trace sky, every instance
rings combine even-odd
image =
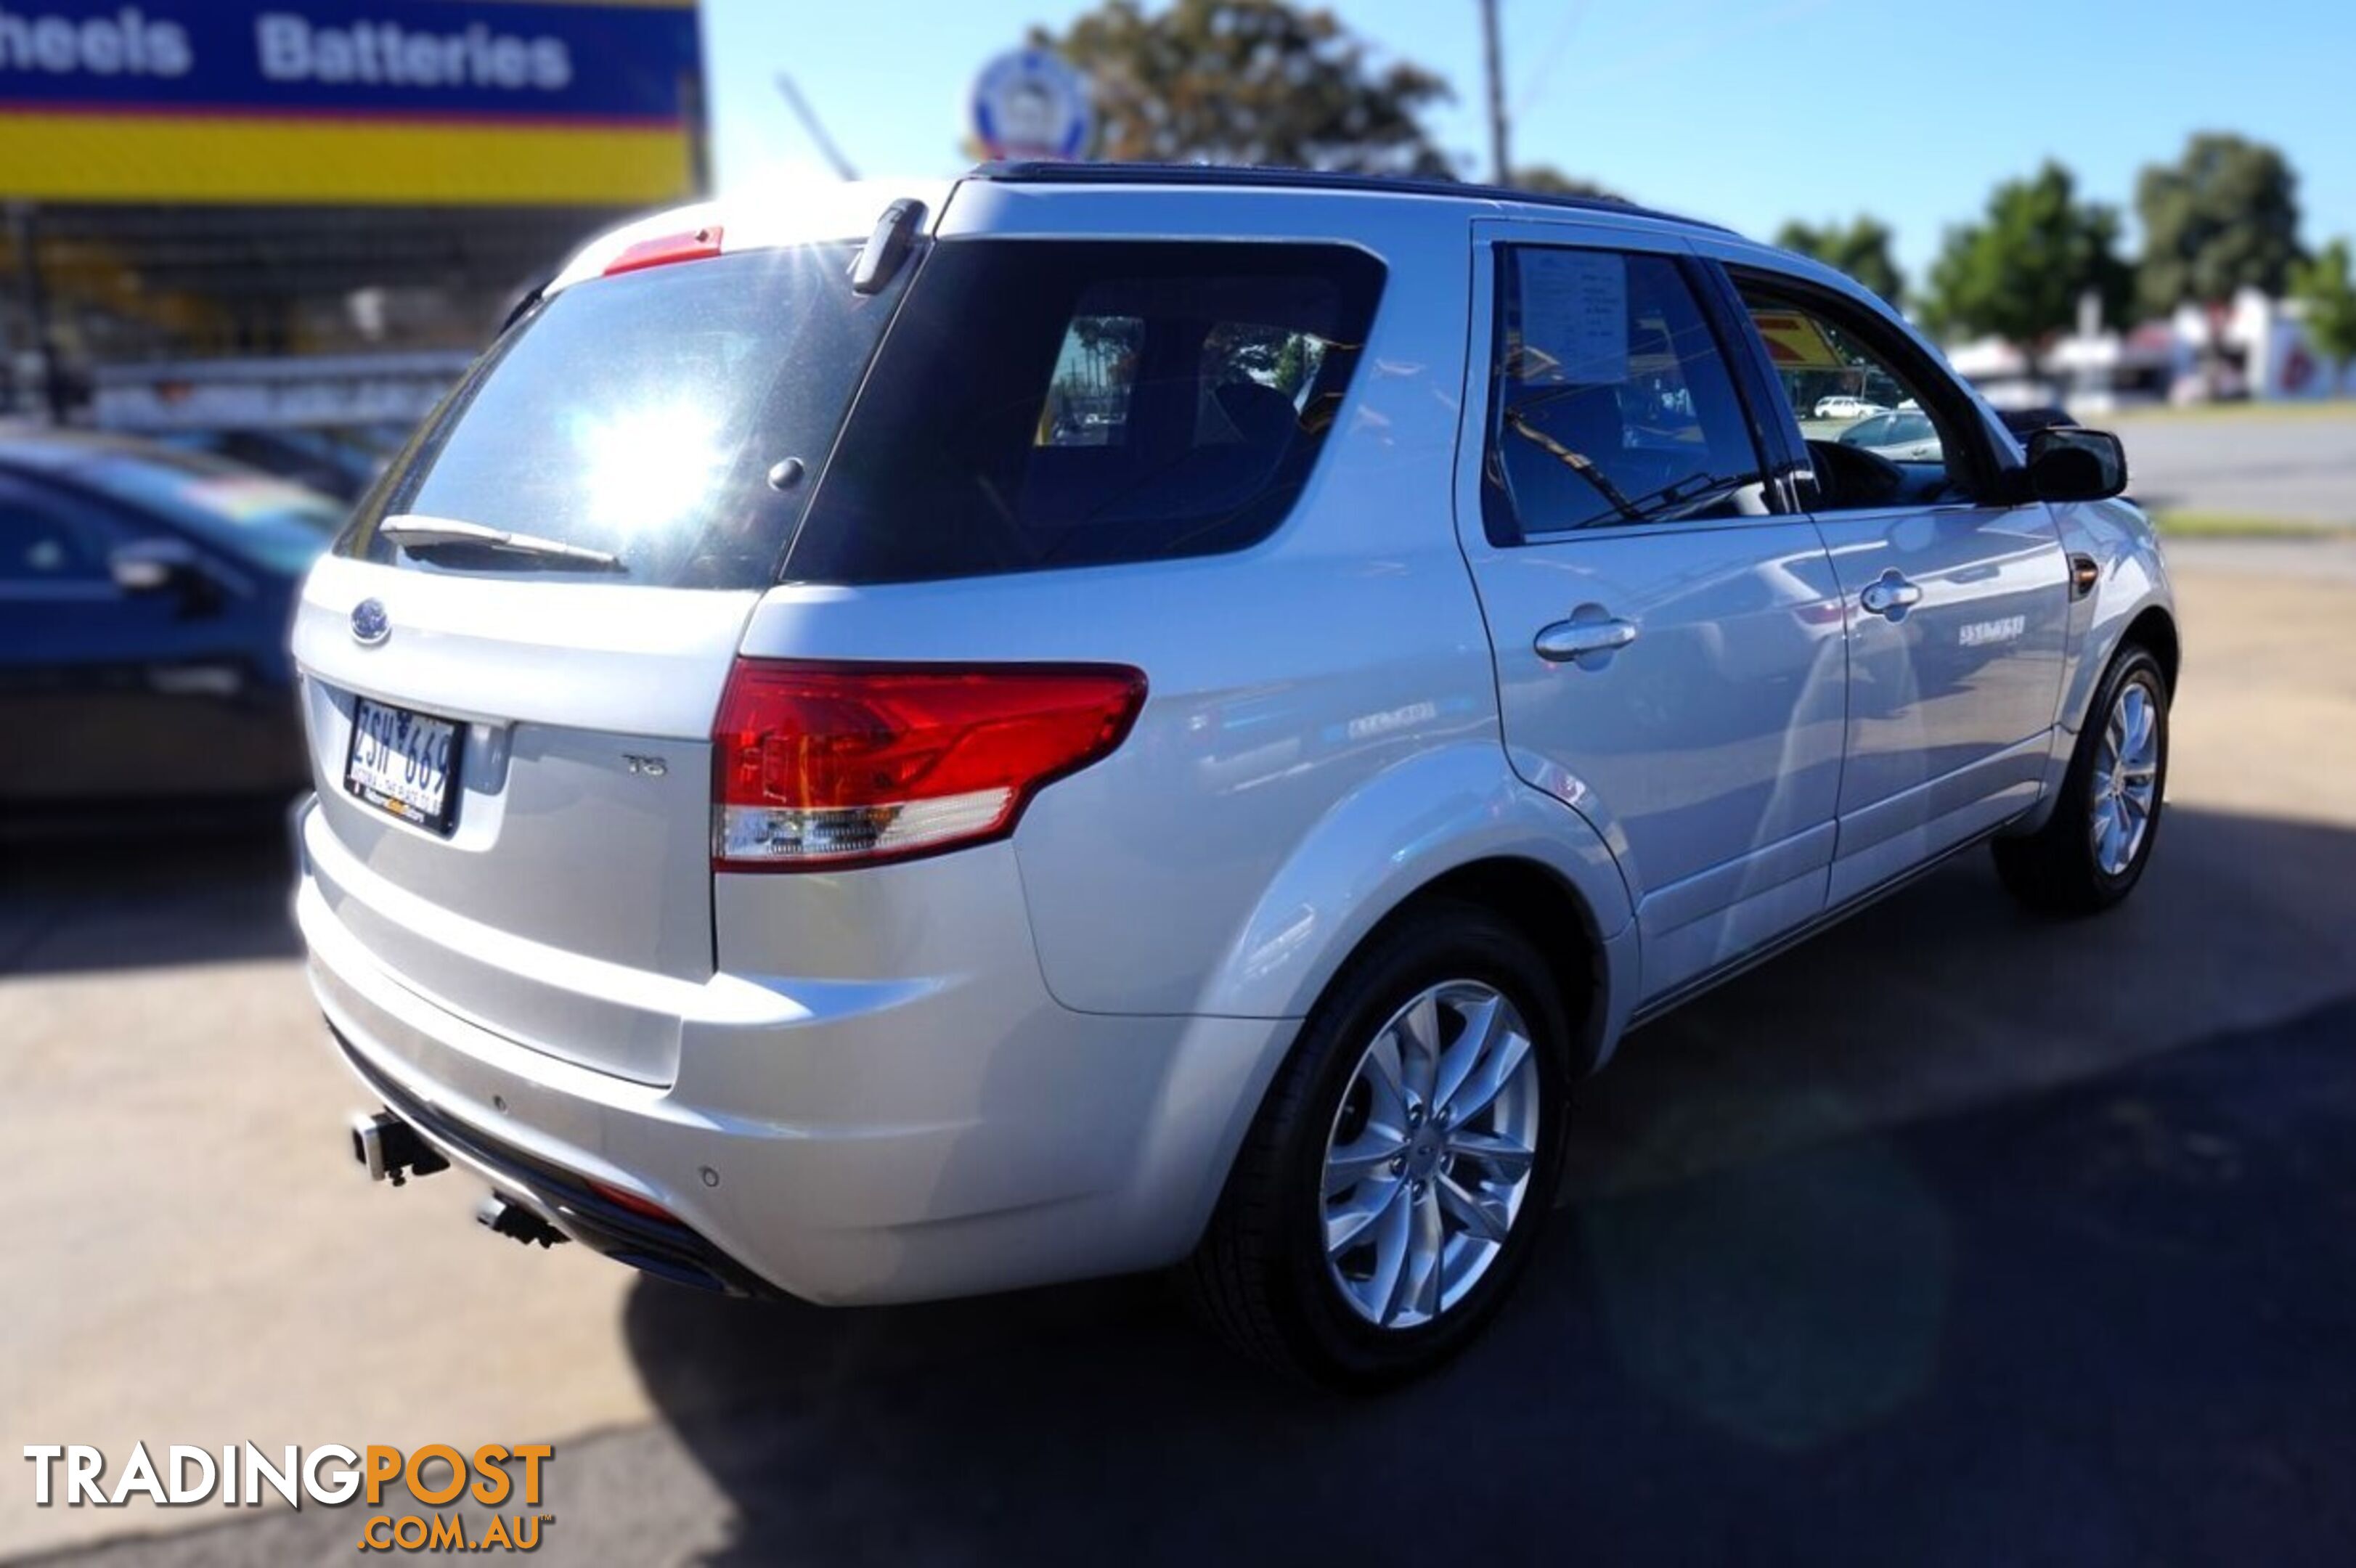
[[[2356,6],[2339,0],[1979,0],[1966,7],[1841,0],[1500,0],[1515,162],[1548,163],[1643,202],[1719,221],[1765,239],[1789,217],[1820,221],[1869,210],[1894,227],[1901,266],[1920,279],[1947,227],[1976,216],[1993,185],[2057,157],[2078,175],[2081,195],[2119,206],[2130,224],[2136,170],[2176,155],[2195,130],[2231,130],[2279,145],[2299,173],[2308,243],[2356,230]],[[774,84],[785,69],[862,175],[946,175],[960,169],[968,90],[977,68],[1038,22],[1055,27],[1089,7],[1045,0],[891,0],[857,5],[798,0],[701,0],[717,180],[723,193],[827,167]],[[1456,101],[1430,117],[1437,140],[1486,178],[1486,138],[1476,0],[1327,0],[1347,27],[1388,57],[1412,59],[1449,80]]]

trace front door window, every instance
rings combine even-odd
[[[1965,492],[1958,464],[1952,464],[1933,389],[1831,313],[1746,283],[1742,297],[1799,432],[1806,442],[1818,488],[1812,511],[1850,510],[1963,497]]]

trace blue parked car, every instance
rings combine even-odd
[[[231,462],[116,437],[48,431],[0,432],[0,813],[133,802],[187,804],[294,794],[307,774],[284,641],[300,576],[343,522],[340,503]]]

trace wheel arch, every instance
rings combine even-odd
[[[2115,661],[2119,651],[2131,645],[2147,647],[2159,662],[2171,704],[2177,686],[2181,655],[2179,634],[2172,613],[2163,604],[2150,603],[2141,610],[2127,625],[2105,663]]]
[[[1206,981],[1194,1012],[1214,1016],[1306,1018],[1372,934],[1412,901],[1448,889],[1494,903],[1518,920],[1543,953],[1573,948],[1584,955],[1625,955],[1624,965],[1592,959],[1601,969],[1587,981],[1585,955],[1579,970],[1599,1022],[1590,1053],[1599,1060],[1634,984],[1633,901],[1617,859],[1585,816],[1515,776],[1496,744],[1470,741],[1428,751],[1385,772],[1325,812],[1269,877],[1253,910]]]
[[[1522,855],[1498,854],[1461,864],[1412,889],[1370,927],[1353,950],[1353,955],[1382,939],[1388,931],[1436,904],[1460,901],[1491,911],[1507,921],[1527,940],[1555,982],[1569,1029],[1563,1067],[1572,1080],[1584,1075],[1599,1064],[1604,1053],[1603,1024],[1607,1000],[1613,995],[1606,940],[1591,909],[1575,886],[1552,868]],[[1347,963],[1346,958],[1326,987],[1329,991]],[[1564,940],[1567,932],[1577,932],[1576,941]]]
[[[1328,995],[1345,966],[1381,929],[1419,901],[1455,892],[1505,901],[1525,931],[1570,921],[1574,942],[1536,941],[1545,954],[1569,948],[1593,968],[1585,1013],[1573,1040],[1573,1072],[1602,1064],[1633,1008],[1639,976],[1632,901],[1617,859],[1586,817],[1515,775],[1494,733],[1432,746],[1387,768],[1326,808],[1267,877],[1258,901],[1202,985],[1191,1011],[1200,1020],[1267,1020],[1267,1034],[1247,1055],[1219,1051],[1183,1096],[1190,1133],[1183,1157],[1146,1162],[1160,1169],[1195,1169],[1202,1179],[1174,1216],[1173,1233],[1198,1238],[1285,1061],[1298,1047],[1301,1023]]]
[[[2031,810],[2004,830],[2003,837],[2020,837],[2040,832],[2051,817],[2095,699],[2123,652],[2131,645],[2148,649],[2160,665],[2170,705],[2177,690],[2181,656],[2181,641],[2172,599],[2153,558],[2131,560],[2139,591],[2120,604],[2098,604],[2067,677],[2039,801]]]
[[[1602,1064],[1632,1005],[1636,972],[1633,921],[1623,922],[1616,933],[1608,932],[1589,892],[1556,866],[1531,854],[1504,850],[1456,860],[1404,890],[1364,923],[1300,1007],[1304,1020],[1331,997],[1345,978],[1351,960],[1434,904],[1465,900],[1496,912],[1525,934],[1561,991],[1569,1027],[1564,1043],[1566,1081],[1573,1081]],[[1264,1053],[1239,1099],[1230,1103],[1226,1127],[1179,1229],[1195,1256],[1215,1209],[1231,1184],[1252,1132],[1265,1121],[1282,1071],[1301,1047],[1301,1028],[1279,1030],[1281,1048]],[[1575,941],[1559,940],[1564,930],[1576,930]],[[1577,815],[1559,808],[1591,837]]]

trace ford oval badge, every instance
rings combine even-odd
[[[364,645],[371,646],[382,644],[390,635],[391,624],[387,611],[380,600],[372,597],[359,602],[351,612],[350,629],[355,640]]]

